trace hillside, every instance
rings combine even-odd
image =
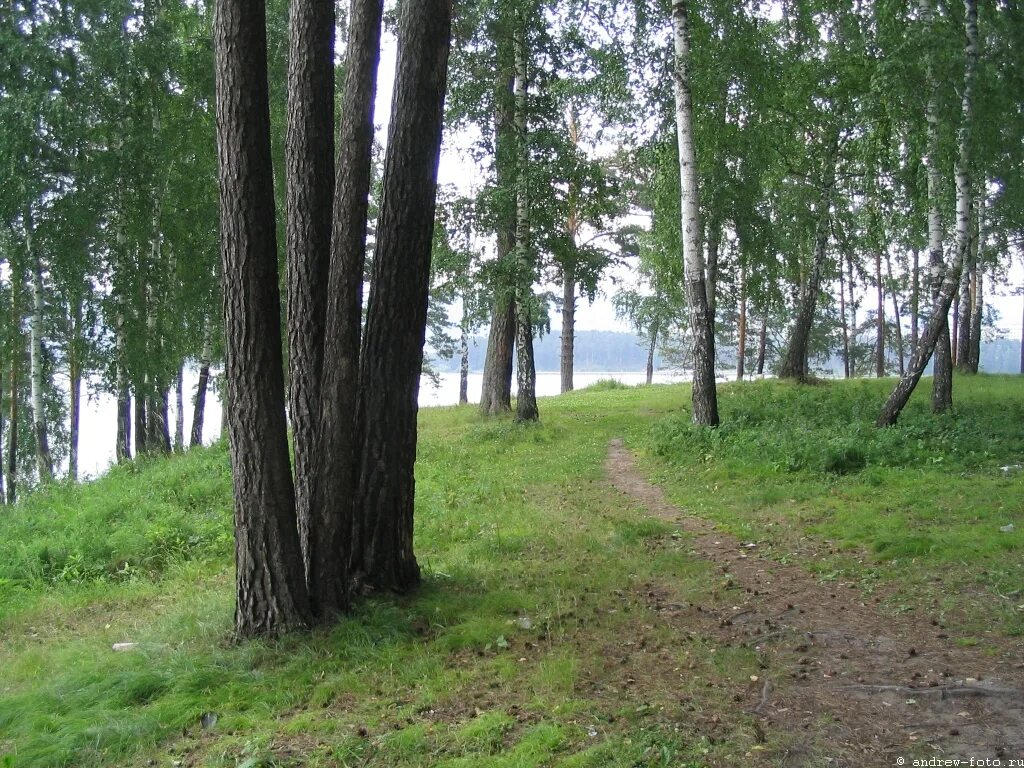
[[[0,515],[0,766],[566,766],[733,766],[738,764],[893,765],[896,755],[970,755],[1022,754],[1020,710],[1002,705],[1023,688],[1021,584],[1024,580],[1024,377],[958,377],[956,414],[936,419],[928,411],[924,384],[897,428],[880,431],[869,425],[893,381],[838,382],[812,388],[764,381],[721,387],[722,428],[708,432],[689,425],[687,385],[624,388],[608,384],[542,402],[539,427],[481,418],[474,407],[423,410],[417,470],[417,550],[425,584],[412,596],[368,599],[337,626],[272,642],[232,643],[232,541],[228,455],[223,445],[116,468],[93,484],[49,488]]]

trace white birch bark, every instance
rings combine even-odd
[[[36,446],[37,469],[40,482],[49,482],[53,476],[53,468],[49,448],[44,406],[43,335],[44,293],[41,258],[33,242],[34,233],[31,218],[26,217],[26,245],[31,266],[31,290],[33,305],[30,326],[30,380],[33,430]]]
[[[714,365],[715,358],[714,335],[705,284],[705,266],[700,239],[701,235],[697,169],[694,143],[692,98],[690,82],[690,30],[688,0],[675,0],[672,9],[675,51],[674,85],[681,188],[681,214],[684,278],[693,342],[693,359],[692,419],[697,425],[716,426],[719,422]]]

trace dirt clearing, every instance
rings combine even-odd
[[[606,462],[607,475],[614,488],[643,505],[650,514],[679,526],[695,556],[710,561],[721,575],[723,588],[702,605],[689,605],[667,584],[644,584],[644,600],[678,634],[695,633],[729,647],[745,646],[756,652],[763,672],[732,696],[739,706],[754,717],[765,744],[786,743],[785,752],[767,756],[788,765],[819,764],[857,766],[912,765],[914,759],[958,759],[993,765],[1024,764],[1024,661],[1019,640],[996,637],[982,647],[964,647],[956,630],[917,610],[890,616],[863,595],[860,583],[823,582],[798,565],[781,563],[760,554],[758,542],[738,540],[667,502],[662,490],[642,477],[622,440],[612,440]]]

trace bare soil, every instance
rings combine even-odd
[[[612,440],[606,462],[607,478],[617,491],[642,504],[650,514],[679,526],[694,556],[712,562],[725,586],[699,605],[691,605],[667,583],[643,584],[638,597],[680,638],[697,635],[724,646],[753,649],[763,671],[749,683],[736,683],[728,698],[753,719],[758,743],[765,743],[763,758],[785,765],[892,766],[930,758],[1024,762],[1024,667],[1021,641],[994,632],[982,645],[970,647],[954,627],[947,627],[921,609],[894,614],[863,594],[859,583],[823,582],[799,565],[779,563],[759,553],[758,542],[743,542],[668,502],[662,491],[638,471],[633,455],[620,440]]]

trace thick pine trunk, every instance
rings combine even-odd
[[[512,270],[502,270],[495,284],[495,293],[483,371],[480,410],[485,415],[498,415],[511,411],[511,385],[515,339],[515,284],[507,276]],[[495,89],[495,165],[498,188],[508,191],[514,182],[515,141],[514,134],[514,56],[505,29],[501,27],[496,42],[498,66]],[[504,206],[497,212],[496,233],[496,260],[514,259],[515,220],[509,206]]]
[[[358,419],[361,426],[360,467],[354,540],[353,578],[373,589],[405,591],[419,583],[419,569],[413,550],[414,475],[417,429],[417,400],[425,336],[437,179],[451,24],[451,0],[423,0],[401,5],[395,85],[367,319],[359,373]]]
[[[514,118],[516,145],[516,178],[515,249],[516,271],[515,325],[517,368],[517,394],[515,418],[517,422],[538,421],[539,413],[536,398],[536,375],[533,342],[533,313],[535,301],[533,290],[535,266],[533,257],[529,215],[530,203],[528,180],[529,146],[527,111],[527,100],[529,55],[524,22],[521,18],[514,42],[515,73],[514,90],[515,107]]]
[[[911,396],[930,357],[943,342],[942,337],[944,332],[948,344],[948,315],[953,296],[959,284],[960,273],[969,248],[971,215],[970,160],[972,105],[974,75],[977,58],[977,0],[965,0],[966,63],[961,103],[962,119],[958,134],[958,156],[956,162],[957,201],[957,224],[954,263],[947,267],[943,280],[938,284],[930,318],[906,372],[889,398],[876,422],[878,426],[890,426],[894,424]],[[937,120],[932,111],[933,96],[929,102],[929,146],[934,147],[932,134]],[[935,261],[933,233],[938,218],[930,213],[930,244],[933,265]],[[933,191],[930,171],[929,176],[929,197],[933,208],[937,208]],[[933,387],[933,411],[938,404],[939,384]],[[926,21],[930,24],[930,9],[926,0],[922,0],[922,9],[927,11]],[[951,405],[951,364],[949,370],[949,401]],[[941,374],[936,367],[935,376],[937,380]],[[941,241],[938,250],[941,265]],[[929,161],[929,172],[933,165]]]
[[[274,635],[307,626],[311,619],[295,515],[294,496],[287,439],[269,117],[265,8],[262,0],[218,0],[215,11],[214,36],[222,266],[227,354],[228,414],[232,468],[236,549],[236,596],[235,631],[240,636]]]
[[[690,26],[688,0],[676,0],[672,7],[675,55],[674,84],[681,187],[681,208],[684,279],[693,343],[692,421],[697,425],[717,426],[719,422],[715,376],[715,355],[714,320],[708,301],[703,254],[700,241],[701,232],[697,169],[696,165],[691,87]]]
[[[357,390],[360,374],[363,289],[373,137],[373,122],[383,7],[383,0],[353,0],[349,17],[349,31],[341,120],[338,128],[333,217],[320,402],[319,469],[310,525],[313,529],[305,543],[308,575],[314,612],[323,619],[346,609],[349,599],[349,559],[356,556],[353,547],[354,496],[357,482],[356,454],[360,439],[357,417]]]
[[[287,301],[287,320],[289,381],[288,398],[293,447],[296,515],[311,594],[315,594],[314,583],[309,580],[309,540],[316,527],[313,508],[318,469],[321,388],[334,189],[334,0],[293,0],[289,12],[289,54],[287,80],[288,117],[285,144]]]
[[[876,303],[876,335],[875,356],[876,378],[882,378],[886,375],[885,356],[885,319],[884,288],[882,280],[882,259],[881,252],[876,250],[874,257],[875,263]]]
[[[575,271],[573,265],[567,263],[563,268],[563,299],[562,322],[560,353],[560,374],[561,382],[560,392],[565,393],[573,390],[574,366],[575,319],[576,301],[576,288]]]
[[[806,381],[810,378],[808,359],[809,342],[816,312],[817,302],[827,263],[828,243],[830,231],[830,208],[835,181],[836,161],[838,150],[838,133],[832,139],[824,162],[822,190],[818,205],[814,245],[811,268],[794,323],[792,327],[786,351],[780,371],[780,377]]]

